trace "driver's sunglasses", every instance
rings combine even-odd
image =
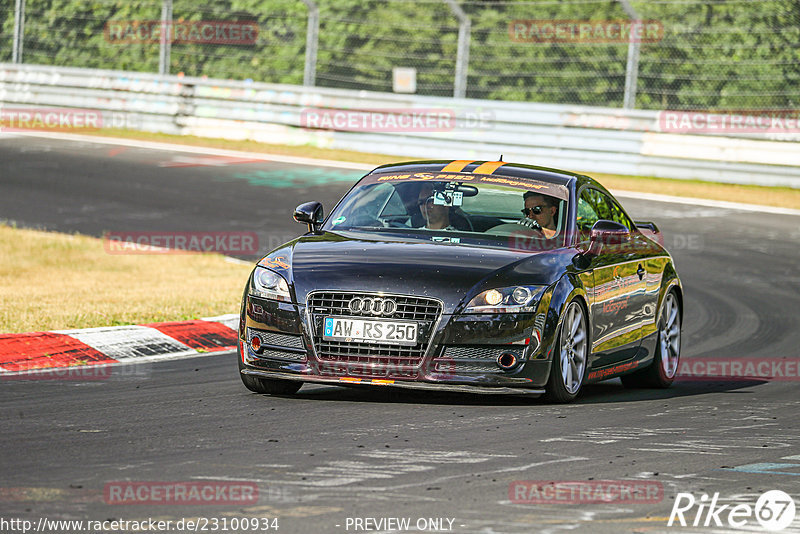
[[[531,214],[537,215],[541,214],[543,210],[543,206],[536,206],[532,208],[525,208],[520,211],[526,216],[530,215]]]

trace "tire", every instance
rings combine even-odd
[[[571,301],[567,306],[557,340],[553,360],[544,398],[549,401],[559,403],[568,403],[574,401],[579,394],[585,381],[589,350],[588,325],[586,312],[578,299]]]
[[[239,363],[240,377],[245,387],[251,391],[262,394],[285,395],[290,395],[294,394],[301,388],[303,383],[299,381],[269,379],[248,375],[242,374],[241,371],[244,367],[240,358]]]
[[[625,387],[632,388],[648,387],[653,388],[667,388],[672,384],[676,376],[680,357],[682,315],[677,295],[674,290],[670,290],[664,299],[658,321],[656,352],[652,363],[643,369],[621,377],[622,382]]]

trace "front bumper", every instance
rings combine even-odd
[[[488,315],[442,315],[430,332],[428,348],[418,365],[393,366],[385,363],[373,364],[368,357],[356,363],[335,361],[318,357],[314,342],[315,326],[304,306],[246,296],[242,311],[239,336],[239,355],[243,374],[265,378],[347,386],[388,386],[412,389],[497,394],[542,395],[549,375],[551,362],[546,313],[531,313]],[[250,343],[253,333],[297,336],[291,350],[269,344],[256,353]],[[484,355],[497,355],[511,350],[520,356],[520,363],[513,369],[503,371],[492,359],[468,360],[465,353]]]
[[[442,382],[427,382],[385,379],[378,379],[347,377],[328,377],[266,371],[258,369],[245,368],[241,370],[242,374],[261,378],[287,380],[341,386],[374,386],[393,387],[409,389],[483,394],[520,395],[533,395],[538,396],[544,394],[546,390],[523,387],[480,386]]]

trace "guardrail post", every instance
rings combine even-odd
[[[319,9],[313,0],[303,0],[309,10],[307,26],[306,47],[303,86],[315,86],[315,81],[317,54],[319,31]]]
[[[634,36],[634,32],[632,27],[629,40],[623,106],[624,109],[635,109],[637,87],[639,55],[640,44]],[[641,22],[639,15],[627,0],[618,0],[629,17],[633,25]]]
[[[25,0],[16,0],[15,7],[15,19],[13,32],[12,59],[12,63],[18,64],[23,62],[24,21],[25,9]]]
[[[170,66],[172,30],[173,7],[172,0],[162,0],[161,27],[160,43],[159,56],[159,74],[164,75],[169,74]]]
[[[455,0],[445,0],[454,15],[458,18],[459,22],[457,53],[454,86],[454,97],[463,99],[466,95],[470,45],[471,35],[471,21],[461,7]]]

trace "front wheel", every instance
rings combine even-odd
[[[588,331],[586,315],[582,306],[578,300],[573,300],[568,304],[559,334],[550,374],[547,384],[545,398],[553,402],[564,403],[572,402],[579,394],[585,379],[588,350]]]
[[[681,337],[681,312],[675,290],[670,290],[665,297],[662,304],[662,308],[658,322],[658,336],[655,355],[652,363],[647,367],[639,371],[621,377],[623,385],[631,388],[644,387],[667,388],[672,384],[676,376],[680,357]]]

